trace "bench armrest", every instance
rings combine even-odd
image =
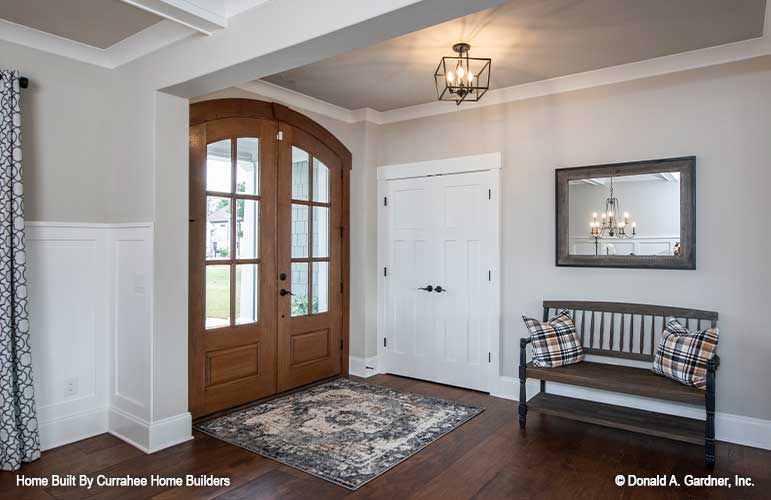
[[[524,337],[520,338],[520,348],[524,350],[527,344],[532,342],[531,338],[529,337]]]
[[[720,365],[720,357],[716,354],[708,361],[707,366],[707,370],[713,372],[717,370],[717,369]]]

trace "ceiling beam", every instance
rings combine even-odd
[[[205,35],[210,35],[216,31],[227,27],[228,23],[225,11],[225,0],[120,0],[125,3],[183,25]]]

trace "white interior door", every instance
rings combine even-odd
[[[479,390],[488,391],[493,352],[498,353],[492,333],[497,333],[496,288],[491,280],[497,265],[498,225],[498,204],[492,195],[498,172],[484,171],[386,181],[386,224],[384,254],[386,273],[383,281],[384,302],[382,363],[386,372]]]

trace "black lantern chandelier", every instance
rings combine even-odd
[[[604,238],[614,238],[618,239],[631,238],[635,238],[637,226],[636,222],[631,222],[631,234],[627,232],[627,228],[630,224],[630,216],[629,212],[622,212],[619,199],[614,196],[613,177],[610,177],[610,195],[605,201],[605,210],[600,214],[594,212],[592,215],[592,221],[590,224],[592,237],[595,239],[595,251],[598,252],[598,247],[599,239]]]
[[[479,101],[489,88],[491,58],[473,58],[469,56],[470,45],[466,43],[457,43],[451,48],[459,55],[442,57],[434,75],[438,101],[453,101],[458,105],[465,101],[470,102]]]

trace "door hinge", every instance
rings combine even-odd
[[[343,291],[343,284],[341,281],[340,286],[340,292],[342,295]]]
[[[491,270],[488,270],[488,281],[492,282],[491,281]]]
[[[387,347],[387,338],[384,337],[383,342],[383,346],[386,347]]]
[[[384,197],[384,206],[387,206],[387,197]]]
[[[340,349],[342,352],[344,345],[343,339],[341,339],[340,342]]]
[[[491,189],[488,189],[488,200],[491,200]]]
[[[283,139],[283,131],[278,131],[277,134],[277,139],[278,141],[282,141]]]
[[[387,277],[387,267],[384,267],[384,277]]]
[[[341,240],[344,236],[344,226],[340,226],[340,234]]]
[[[491,354],[492,353],[488,352],[488,363],[491,363]]]

